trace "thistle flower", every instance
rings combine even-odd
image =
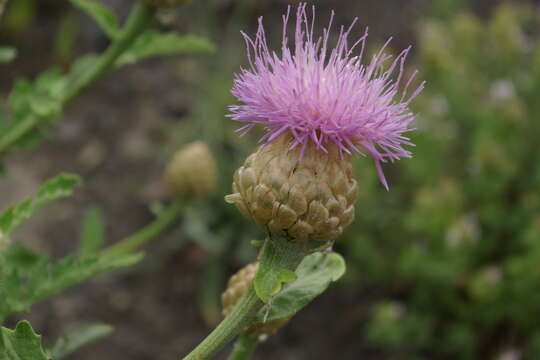
[[[245,134],[259,123],[265,127],[266,133],[260,141],[270,143],[287,131],[295,137],[290,148],[299,146],[304,150],[309,142],[313,142],[321,151],[326,152],[329,145],[334,144],[345,154],[362,153],[362,149],[374,158],[378,175],[383,185],[388,188],[380,163],[411,156],[410,151],[404,149],[403,145],[414,146],[404,134],[411,130],[410,125],[416,117],[409,109],[409,105],[425,86],[422,82],[407,98],[407,90],[415,77],[416,71],[405,83],[403,92],[399,95],[404,73],[404,63],[410,48],[404,49],[395,59],[383,53],[391,38],[367,64],[362,63],[368,31],[350,46],[348,40],[356,20],[346,30],[342,25],[335,47],[329,48],[329,40],[334,14],[332,13],[328,27],[324,29],[321,37],[314,38],[314,24],[315,10],[313,6],[311,21],[308,17],[305,3],[301,3],[297,9],[294,49],[290,48],[286,30],[291,7],[283,17],[284,24],[282,41],[281,56],[269,50],[261,17],[255,39],[242,32],[248,48],[249,67],[236,76],[232,92],[243,104],[230,106],[231,118],[245,124],[238,130]]]
[[[388,188],[380,163],[412,156],[403,146],[414,146],[405,135],[416,116],[409,109],[410,102],[423,90],[423,83],[407,97],[407,92],[416,74],[411,75],[400,93],[404,72],[404,63],[410,48],[404,50],[392,60],[392,56],[384,54],[388,41],[367,65],[362,63],[368,31],[349,47],[348,38],[356,21],[348,28],[341,27],[335,47],[330,48],[329,41],[334,14],[320,38],[314,38],[314,7],[311,21],[308,17],[305,3],[301,3],[297,8],[294,50],[290,48],[286,29],[290,15],[290,6],[284,19],[281,55],[269,50],[261,17],[257,34],[254,39],[243,33],[248,49],[249,67],[236,76],[232,92],[243,104],[229,106],[231,119],[244,123],[238,130],[243,135],[260,123],[267,132],[260,140],[261,146],[236,173],[233,185],[234,193],[226,197],[226,201],[236,204],[241,212],[266,228],[271,235],[283,236],[295,240],[334,240],[354,218],[354,204],[357,194],[357,184],[353,175],[350,154],[367,152],[375,161],[377,172],[384,187]]]

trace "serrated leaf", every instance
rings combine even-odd
[[[117,16],[109,9],[103,5],[95,1],[89,0],[71,0],[72,4],[87,13],[99,26],[107,35],[111,39],[116,37],[119,32],[119,28]]]
[[[43,184],[40,188],[35,202],[38,207],[41,207],[54,200],[65,197],[70,196],[73,192],[74,187],[80,184],[82,180],[80,176],[72,174],[63,173],[50,180]]]
[[[34,284],[32,297],[31,299],[33,303],[46,299],[60,293],[65,289],[83,282],[95,275],[105,271],[116,269],[132,265],[140,261],[143,256],[142,252],[133,254],[127,254],[111,256],[104,256],[88,257],[80,260],[70,256],[63,259],[49,268],[49,279],[43,282],[36,283],[32,278]]]
[[[0,359],[5,360],[50,360],[51,358],[43,349],[41,343],[41,337],[35,333],[28,321],[23,320],[18,322],[14,331],[4,327],[1,328]]]
[[[21,121],[26,117],[32,114],[39,117],[40,123],[52,122],[58,118],[62,107],[62,100],[63,92],[66,86],[66,77],[57,69],[51,69],[39,75],[33,84],[23,79],[16,80],[9,97],[9,103],[14,123]]]
[[[105,238],[104,230],[101,213],[98,208],[91,208],[86,213],[84,217],[81,233],[80,257],[84,257],[97,252],[101,248]]]
[[[291,318],[299,311],[327,289],[331,282],[338,280],[345,272],[346,267],[344,259],[338,253],[314,253],[304,258],[296,271],[296,280],[285,285],[282,291],[275,296],[270,304],[266,306],[259,312],[258,317],[259,321],[268,321]]]
[[[135,264],[143,258],[142,253],[114,255],[90,255],[82,259],[72,256],[66,257],[57,262],[53,262],[47,257],[27,249],[18,244],[14,244],[1,254],[0,281],[0,321],[8,315],[19,312],[28,311],[33,304],[58,294],[67,289],[103,272],[110,271]]]
[[[61,174],[56,177],[48,181],[41,186],[36,197],[27,199],[19,204],[10,207],[0,214],[0,231],[4,234],[8,235],[25,221],[31,217],[34,213],[49,203],[55,200],[71,195],[74,187],[81,183],[81,179],[78,175],[65,174]]]
[[[215,46],[206,39],[202,37],[191,35],[182,36],[172,32],[162,33],[150,30],[141,35],[134,43],[131,47],[122,54],[117,61],[115,65],[120,66],[134,63],[140,60],[152,57],[188,53],[192,53],[211,52],[215,50]]]
[[[15,59],[17,55],[17,49],[10,47],[4,46],[0,46],[0,64],[4,64],[9,63]]]
[[[9,120],[3,118],[0,124],[0,142],[6,141],[10,144],[10,148],[27,148],[30,146],[34,146],[42,140],[41,127],[58,121],[63,107],[63,96],[67,83],[67,77],[62,75],[58,69],[52,69],[39,75],[34,83],[30,83],[23,79],[17,79],[14,84],[9,96],[9,103],[10,115]],[[14,131],[18,135],[13,142]],[[7,140],[1,137],[6,136]]]
[[[107,336],[112,333],[113,327],[107,324],[99,323],[89,324],[69,333],[69,334],[58,339],[50,351],[53,359],[58,360],[64,358],[80,348],[97,341]]]

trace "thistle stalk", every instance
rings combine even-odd
[[[103,250],[102,254],[108,256],[128,253],[129,252],[135,250],[142,245],[146,243],[158,235],[176,221],[184,208],[183,204],[178,200],[161,213],[155,221],[141,229],[135,233],[121,240],[115,244]]]
[[[265,305],[258,295],[252,283],[232,311],[224,319],[193,351],[183,358],[183,360],[205,360],[209,359],[253,323],[259,310]],[[300,245],[294,247],[284,239],[276,238],[270,239],[270,238],[265,241],[261,254],[262,259],[266,258],[269,259],[268,264],[274,269],[280,269],[294,271],[304,257],[304,253]]]

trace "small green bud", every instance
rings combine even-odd
[[[197,141],[187,145],[176,152],[167,167],[165,177],[167,183],[171,190],[181,195],[188,197],[200,198],[208,195],[213,192],[216,186],[217,174],[216,164],[214,158],[207,145],[201,141]]]
[[[252,263],[241,269],[229,279],[227,288],[222,295],[223,316],[227,316],[232,310],[242,296],[248,289],[252,282],[258,269],[259,263]],[[288,323],[289,319],[281,319],[272,321],[253,324],[250,328],[246,330],[246,333],[257,336],[261,341],[274,334],[283,326]]]
[[[144,3],[151,6],[165,8],[169,8],[179,6],[187,3],[191,0],[140,0]]]

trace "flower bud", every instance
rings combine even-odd
[[[240,270],[229,279],[227,289],[223,292],[222,297],[223,315],[227,316],[232,310],[242,296],[247,290],[251,283],[258,269],[258,263],[253,263],[246,266]],[[252,334],[258,337],[262,340],[276,332],[287,323],[289,319],[281,319],[266,322],[253,324],[250,328],[246,330],[246,333]]]
[[[257,151],[248,157],[244,164],[235,173],[233,185],[233,194],[226,196],[225,200],[230,203],[234,203],[243,214],[265,228],[271,235],[280,236],[299,241],[314,240],[332,241],[337,238],[354,219],[355,209],[354,205],[357,195],[357,183],[353,176],[353,171],[349,155],[339,151],[338,146],[331,142],[325,144],[327,152],[317,148],[316,144],[309,142],[304,147],[298,146],[291,149],[292,136],[285,133],[272,142],[261,146]]]
[[[142,0],[142,2],[148,5],[157,7],[166,8],[174,7],[182,5],[187,3],[191,0]]]
[[[197,141],[187,145],[176,152],[167,167],[165,176],[168,186],[175,192],[184,196],[200,198],[210,194],[214,189],[216,185],[216,166],[214,158],[207,145],[201,141]]]

